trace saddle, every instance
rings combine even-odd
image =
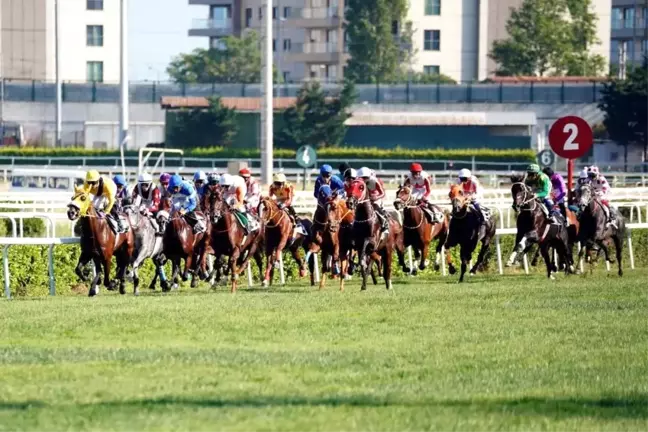
[[[236,219],[239,224],[244,230],[248,230],[251,232],[258,230],[260,225],[254,215],[236,210],[234,210],[233,213]]]
[[[118,222],[112,216],[108,215],[106,217],[109,226],[114,234],[122,234],[126,233],[130,230],[130,226],[129,222],[123,214],[119,214],[119,220],[122,222],[121,225],[123,229],[119,230]]]
[[[434,209],[438,211],[432,212],[429,207],[424,206],[420,206],[428,222],[428,223],[432,224],[439,223],[443,221],[444,215],[442,211],[437,207],[435,205]]]

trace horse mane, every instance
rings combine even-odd
[[[510,175],[510,179],[512,183],[518,183],[523,182],[524,178],[524,176],[523,174],[513,173]]]

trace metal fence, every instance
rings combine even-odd
[[[358,103],[406,104],[479,103],[499,104],[506,103],[568,104],[587,104],[596,103],[601,99],[602,82],[580,83],[530,83],[515,84],[510,83],[488,84],[364,84],[356,86]],[[161,96],[188,96],[261,97],[261,84],[179,84],[160,82],[130,83],[130,100],[134,103],[158,103]],[[93,83],[62,83],[62,97],[64,102],[117,103],[119,99],[119,84]],[[56,92],[56,83],[33,81],[20,81],[5,79],[2,83],[4,90],[4,100],[9,101],[44,102],[55,102]],[[296,84],[281,84],[274,87],[274,96],[296,96],[302,85]],[[323,84],[324,89],[332,91],[340,89],[339,84]]]

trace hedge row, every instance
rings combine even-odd
[[[507,149],[501,150],[485,148],[479,149],[410,149],[397,147],[392,149],[339,147],[341,148],[327,148],[318,150],[318,158],[365,159],[392,159],[411,160],[415,159],[460,160],[469,160],[473,157],[480,161],[522,162],[535,160],[535,155],[532,149]],[[101,156],[118,157],[120,152],[114,151],[85,149],[81,148],[0,148],[0,157],[23,156],[46,157],[80,157]],[[184,153],[185,157],[212,158],[260,158],[260,151],[256,149],[245,149],[216,147],[212,148],[202,148],[186,149]],[[295,149],[275,149],[274,154],[276,158],[291,159],[295,157]],[[127,156],[137,156],[137,152],[128,151]]]
[[[12,296],[46,296],[49,290],[47,248],[35,246],[12,246],[9,250],[10,269]],[[74,268],[77,262],[79,254],[79,247],[74,245],[56,247],[54,253],[57,295],[87,295],[88,287],[79,281],[74,272]],[[648,264],[648,230],[636,230],[632,233],[636,267],[645,268]],[[148,291],[148,285],[152,279],[154,268],[149,259],[140,272],[141,281],[140,290],[144,292]],[[287,281],[296,280],[298,272],[293,259],[286,255],[284,261],[286,268]],[[503,236],[502,241],[503,260],[507,258],[513,247],[514,236]],[[490,259],[488,272],[492,274],[497,271],[497,263],[493,250]],[[624,268],[629,269],[628,248],[624,246]],[[395,277],[403,276],[400,268],[394,268]],[[258,272],[256,267],[253,263],[252,267],[258,284]],[[540,264],[534,271],[540,274],[544,271]],[[127,292],[132,294],[132,284],[127,284]],[[426,270],[424,277],[432,275],[431,270]],[[246,278],[241,278],[242,287],[246,286]],[[168,265],[166,271],[168,277],[171,273]],[[455,263],[459,258],[455,249]],[[3,286],[2,276],[0,273],[0,286]],[[183,289],[189,289],[186,282]],[[433,260],[433,250],[429,259]],[[509,274],[515,270],[507,269]],[[304,279],[303,284],[309,283]],[[278,272],[274,277],[278,279]],[[330,286],[336,282],[329,282]],[[0,296],[4,296],[3,290]]]

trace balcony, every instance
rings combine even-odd
[[[192,26],[189,32],[189,36],[218,37],[232,35],[233,33],[233,23],[232,19],[193,19]]]
[[[337,7],[323,7],[321,8],[297,8],[291,9],[286,25],[290,25],[302,28],[335,28],[341,26],[344,19],[344,12]]]
[[[337,42],[311,42],[309,43],[294,43],[292,46],[292,50],[289,54],[290,61],[299,62],[310,64],[337,64],[346,61],[349,55],[341,51]]]

